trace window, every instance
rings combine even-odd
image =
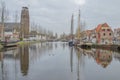
[[[103,33],[103,36],[105,36],[105,33]]]
[[[107,29],[107,31],[110,31],[110,29]]]
[[[111,36],[111,33],[108,34]]]

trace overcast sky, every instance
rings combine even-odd
[[[75,31],[77,27],[76,22],[77,24],[78,11],[80,7],[81,13],[81,20],[86,22],[86,29],[92,29],[96,27],[99,24],[107,22],[112,28],[115,28],[120,27],[120,0],[4,0],[9,11],[11,18],[10,16],[10,21],[14,20],[12,18],[16,11],[20,14],[23,6],[27,6],[29,8],[30,20],[31,24],[33,22],[37,24],[39,24],[47,30],[50,30],[54,32],[58,32],[59,34],[64,32],[66,33],[70,33],[70,26],[71,16],[73,12],[74,14],[74,20],[75,26],[74,24],[74,29]]]

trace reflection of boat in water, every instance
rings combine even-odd
[[[7,48],[2,48],[4,49],[0,50],[0,54],[2,54],[2,57],[6,60],[11,60],[12,58],[12,60],[16,58],[17,59],[19,59],[18,51],[18,47],[11,47]]]
[[[0,51],[1,52],[13,50],[17,49],[17,47],[8,47],[6,48],[2,48]]]
[[[13,47],[18,45],[16,43],[20,41],[15,40],[17,41],[12,41],[14,40],[10,41],[0,41],[1,45],[3,45],[3,47]]]

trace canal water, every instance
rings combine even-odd
[[[58,42],[55,42],[51,43],[40,43],[18,47],[9,48],[1,50],[0,53],[0,80],[120,80],[120,53],[118,52],[111,51],[98,49],[84,49],[72,47],[70,47],[66,44],[68,43]]]

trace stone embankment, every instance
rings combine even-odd
[[[104,45],[92,44],[90,45],[84,44],[80,45],[78,45],[78,47],[85,48],[97,48],[100,49],[98,48],[102,49],[113,50],[117,51],[116,50],[120,51],[120,45],[114,45],[116,44],[110,45]]]

